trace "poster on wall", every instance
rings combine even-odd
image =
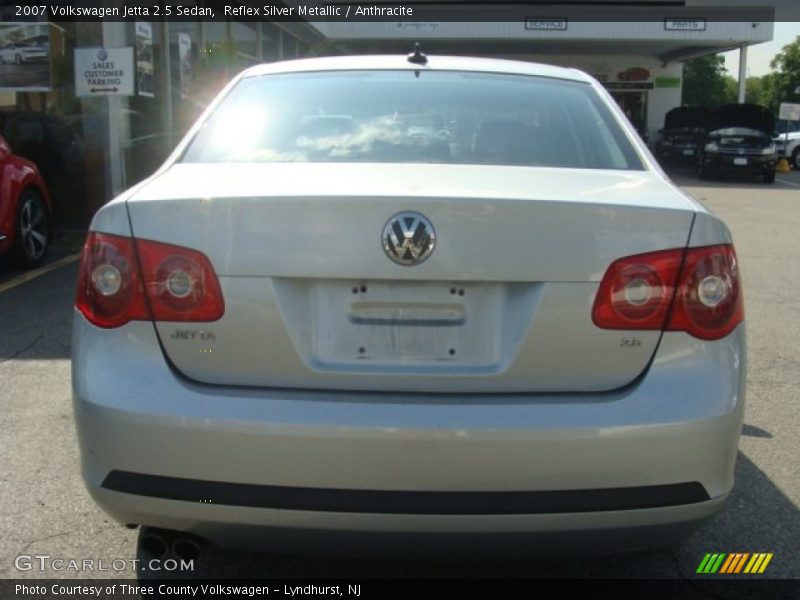
[[[27,23],[17,22],[15,23],[0,23],[0,91],[31,92],[51,90],[51,69],[49,27],[47,23],[35,22]]]
[[[181,97],[186,99],[189,94],[189,88],[192,78],[191,49],[192,42],[189,34],[182,32],[178,34],[178,49]]]
[[[144,22],[135,22],[135,29],[136,51],[136,83],[137,93],[139,96],[154,97],[154,72],[153,39],[152,24]]]

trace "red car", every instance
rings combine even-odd
[[[0,136],[0,254],[10,252],[18,264],[28,267],[38,266],[43,260],[49,245],[51,234],[51,203],[45,184],[36,166],[31,162],[13,154],[5,139]]]

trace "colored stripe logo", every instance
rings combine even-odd
[[[767,566],[773,557],[773,553],[706,553],[696,571],[699,574],[757,574],[764,573]]]

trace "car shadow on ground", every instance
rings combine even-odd
[[[209,546],[195,563],[195,569],[184,577],[207,579],[317,579],[404,579],[408,578],[455,579],[478,579],[549,578],[572,579],[595,578],[638,578],[645,579],[668,578],[693,579],[688,585],[691,589],[705,593],[705,588],[713,585],[714,577],[695,573],[706,552],[774,552],[774,557],[765,575],[772,577],[800,577],[795,544],[800,535],[800,520],[797,507],[779,490],[759,468],[740,452],[736,468],[737,484],[723,511],[716,519],[678,546],[656,551],[645,551],[607,556],[545,560],[497,560],[490,556],[478,556],[473,560],[415,560],[412,555],[407,559],[370,559],[327,556],[322,552],[316,556],[295,556],[241,552]],[[139,576],[143,580],[169,578],[170,574],[147,571]],[[142,548],[140,531],[137,555],[144,565],[152,556]],[[726,593],[724,597],[739,598]]]

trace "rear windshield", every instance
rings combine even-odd
[[[418,72],[404,71],[345,71],[278,74],[243,79],[222,102],[188,146],[183,162],[332,162],[445,163],[639,170],[643,168],[633,147],[593,88],[585,83],[529,76],[438,71]]]

